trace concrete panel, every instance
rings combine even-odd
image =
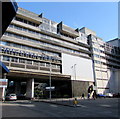
[[[104,85],[104,84],[103,80],[97,80],[97,86],[99,87],[103,87]]]
[[[74,56],[62,53],[62,73],[66,75],[67,73],[67,75],[71,75],[71,79],[74,80],[85,81],[89,81],[94,82],[93,75],[92,60],[87,59],[76,56]]]
[[[96,78],[102,79],[102,76],[100,71],[96,71]]]
[[[72,81],[72,96],[75,97],[75,96],[79,97],[84,93],[85,96],[87,96],[88,92],[89,82],[81,81],[74,81],[76,80]]]

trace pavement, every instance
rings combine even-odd
[[[42,102],[54,104],[59,105],[73,107],[82,107],[82,105],[80,104],[84,103],[88,104],[86,103],[95,103],[93,102],[98,103],[101,101],[99,100],[105,100],[105,98],[98,98],[94,100],[95,99],[86,99],[88,98],[81,99],[81,97],[77,97],[77,103],[75,106],[74,102],[75,98],[61,98],[57,99],[59,98],[55,99],[50,99],[52,100],[48,99],[35,99],[32,101],[38,102]],[[111,100],[115,99],[113,98],[106,98],[108,100],[112,99]]]
[[[66,106],[73,107],[77,106],[75,107],[81,106],[79,104],[82,100],[86,100],[87,99],[82,99],[78,97],[77,100],[78,104],[76,106],[74,103],[75,98],[64,98],[50,99],[35,99],[32,101],[38,102],[42,102],[54,104]],[[91,98],[91,100],[92,100],[92,99]]]
[[[119,113],[120,114],[118,105],[119,101],[118,101],[120,98],[119,99],[115,98],[99,98],[95,100],[91,99],[90,100],[86,99],[82,99],[78,98],[78,102],[77,106],[74,106],[73,103],[73,98],[64,99],[64,98],[62,99],[50,99],[52,100],[47,99],[43,99],[27,100],[8,101],[7,101],[2,104],[2,116],[5,117],[116,117],[120,117]]]

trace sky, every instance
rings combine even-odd
[[[59,22],[63,21],[64,24],[71,27],[75,29],[78,28],[86,27],[96,32],[97,36],[101,38],[105,41],[108,41],[118,37],[118,3],[116,2],[18,2],[18,6],[25,9],[35,13],[39,14],[43,13],[43,17],[59,23]]]

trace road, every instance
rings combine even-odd
[[[81,100],[78,105],[78,107],[72,107],[60,105],[48,103],[43,102],[39,102],[24,100],[12,101],[4,102],[2,105],[2,116],[5,117],[118,117],[118,99],[116,98],[105,98],[105,99],[87,100]]]

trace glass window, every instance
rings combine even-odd
[[[57,68],[60,69],[60,65],[57,65]]]
[[[40,62],[35,61],[33,61],[33,65],[37,65],[38,67],[39,63]]]
[[[46,63],[46,67],[50,67],[50,64],[48,63]]]
[[[21,59],[20,57],[19,62],[20,63],[25,63],[25,59]]]
[[[18,62],[18,58],[14,57],[12,57],[11,60],[13,62]]]
[[[27,60],[27,64],[32,64],[32,60]]]
[[[52,64],[52,68],[56,68],[56,65]]]
[[[45,63],[41,62],[40,65],[41,66],[45,66]]]
[[[8,56],[3,56],[3,60],[6,61],[10,61],[10,57]]]
[[[27,20],[23,20],[25,21],[23,22],[27,24]]]

